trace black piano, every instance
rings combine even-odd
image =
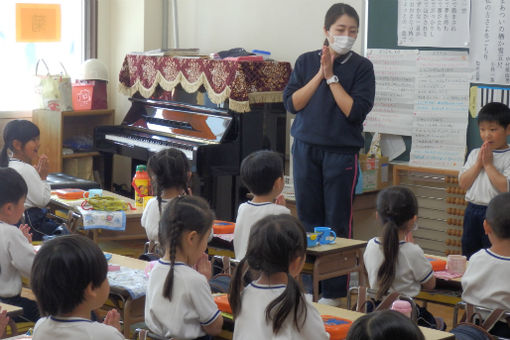
[[[184,103],[138,98],[130,98],[132,105],[121,124],[117,126],[101,126],[96,128],[94,134],[94,148],[105,156],[105,188],[111,188],[112,158],[114,154],[126,156],[132,159],[131,174],[136,164],[146,163],[151,155],[165,148],[177,148],[184,152],[190,162],[193,174],[192,192],[206,198],[216,212],[217,218],[228,220],[235,219],[238,204],[245,200],[246,189],[239,184],[239,169],[242,159],[251,152],[261,149],[273,149],[285,154],[285,111],[282,104],[269,104],[255,105],[250,113],[238,113],[225,109],[212,108]]]

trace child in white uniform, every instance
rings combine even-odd
[[[46,155],[37,156],[40,145],[39,137],[40,133],[39,128],[32,122],[25,120],[13,120],[6,125],[3,133],[4,145],[0,154],[0,166],[13,168],[22,176],[26,183],[28,188],[28,193],[25,202],[25,207],[27,219],[26,223],[31,226],[34,240],[41,240],[43,235],[50,235],[68,232],[57,222],[46,218],[45,208],[50,201],[51,193],[50,185],[45,181],[48,174],[48,159]],[[32,166],[37,160],[37,166]],[[13,154],[9,157],[9,150]]]
[[[250,339],[274,339],[313,340],[330,339],[319,313],[305,298],[301,288],[296,279],[303,267],[305,261],[306,241],[306,235],[303,225],[294,217],[287,214],[267,216],[256,223],[251,230],[246,256],[242,259],[236,269],[232,280],[229,300],[235,319],[233,340]],[[243,288],[244,276],[247,271],[260,272],[260,277]]]
[[[484,232],[483,224],[487,207],[491,199],[500,193],[509,191],[508,184],[510,177],[510,149],[507,143],[507,137],[510,133],[510,108],[504,104],[494,102],[485,105],[480,111],[477,118],[480,136],[483,142],[481,147],[472,150],[459,174],[459,186],[467,191],[465,197],[468,204],[464,212],[462,242],[462,253],[468,258],[478,250],[490,247],[489,240]]]
[[[43,317],[35,324],[33,340],[60,339],[87,340],[100,339],[123,340],[124,336],[119,332],[120,326],[120,314],[114,309],[107,313],[104,323],[90,321],[91,311],[101,307],[108,298],[110,287],[106,276],[108,268],[104,254],[94,242],[87,238],[80,235],[65,235],[45,242],[36,255],[32,269],[31,284]]]
[[[508,288],[508,282],[510,282],[510,193],[504,193],[497,196],[491,200],[487,208],[486,217],[484,224],[484,229],[492,245],[489,249],[483,249],[472,255],[469,262],[467,269],[462,278],[462,289],[463,287],[462,299],[471,304],[492,309],[501,308],[501,309],[510,310],[510,292]],[[510,328],[506,322],[499,322],[491,329],[491,333],[501,337],[510,338]]]
[[[39,317],[39,313],[35,301],[20,296],[22,285],[21,276],[30,277],[30,273],[35,254],[35,250],[31,244],[31,234],[29,234],[29,227],[25,225],[21,225],[19,229],[14,225],[19,221],[24,211],[24,203],[27,192],[27,186],[21,175],[11,168],[0,168],[0,274],[0,301],[9,304],[19,306],[23,308],[23,318],[35,322]],[[14,321],[23,321],[17,319]]]
[[[205,253],[208,241],[212,233],[213,213],[204,199],[193,196],[182,196],[173,199],[164,209],[161,217],[160,228],[160,244],[164,249],[164,256],[158,262],[151,271],[146,295],[145,312],[145,322],[151,331],[160,336],[182,339],[207,339],[220,333],[223,323],[223,319],[219,310],[213,299],[208,281],[211,275],[211,265]]]
[[[284,186],[284,173],[282,157],[278,153],[266,150],[257,151],[247,156],[242,162],[240,172],[242,181],[254,196],[252,200],[242,204],[239,206],[234,235],[234,248],[236,259],[240,260],[245,256],[248,245],[248,240],[252,226],[259,220],[266,216],[276,214],[290,214],[290,210],[285,207],[285,201],[281,193]]]
[[[388,292],[398,292],[413,298],[419,293],[422,286],[427,289],[433,289],[436,283],[433,274],[432,266],[425,256],[423,251],[418,245],[404,241],[407,235],[415,226],[417,218],[418,208],[416,197],[412,191],[405,187],[393,186],[383,190],[378,194],[376,208],[377,216],[383,224],[383,233],[382,238],[373,238],[368,242],[364,255],[365,266],[367,270],[370,287],[377,290],[376,299],[380,301]],[[419,307],[419,324],[427,327],[444,329],[444,322],[439,319],[435,319],[425,308]]]
[[[141,218],[141,224],[146,230],[148,240],[158,243],[158,239],[159,223],[162,210],[170,200],[183,194],[189,194],[188,189],[188,182],[191,174],[188,161],[184,153],[177,149],[165,149],[155,154],[149,158],[148,165],[148,169],[156,196],[148,201]]]

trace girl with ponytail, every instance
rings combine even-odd
[[[248,339],[329,339],[329,335],[325,332],[324,324],[317,310],[305,300],[301,286],[297,282],[296,277],[301,271],[305,262],[306,234],[303,226],[296,218],[288,214],[266,216],[255,223],[251,229],[246,255],[240,262],[235,271],[231,283],[229,300],[235,319],[233,340]],[[243,288],[247,273],[259,273],[259,278]]]
[[[376,299],[380,301],[387,293],[396,292],[411,297],[418,295],[422,287],[426,289],[433,289],[436,283],[431,264],[425,256],[423,250],[417,245],[406,241],[406,236],[417,227],[418,206],[416,196],[409,188],[398,186],[393,186],[383,190],[377,195],[376,216],[383,225],[382,237],[375,237],[369,241],[364,254],[365,267],[367,269],[370,287],[377,290]],[[444,322],[435,319],[425,308],[419,307],[418,316],[419,324],[425,326],[433,328],[444,328]]]
[[[209,335],[219,335],[224,320],[213,299],[208,281],[211,276],[211,264],[205,252],[209,240],[212,236],[212,227],[214,215],[206,201],[200,197],[188,196],[180,196],[172,200],[163,210],[159,227],[159,237],[160,245],[164,251],[164,255],[155,265],[151,272],[146,295],[145,312],[145,322],[151,331],[165,338],[192,339],[210,339]]]
[[[189,163],[184,153],[177,149],[165,149],[155,154],[149,158],[148,165],[148,169],[156,196],[148,201],[141,218],[141,224],[146,230],[148,240],[158,243],[158,232],[161,213],[163,208],[174,198],[184,194],[189,194],[188,185],[189,179],[191,175]]]

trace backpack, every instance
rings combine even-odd
[[[489,314],[485,320],[482,320],[481,315],[475,311],[475,307],[471,304],[466,304],[466,311],[463,319],[466,319],[449,332],[454,334],[458,340],[488,340],[497,339],[497,337],[489,333],[492,328],[500,319],[504,315],[506,311],[502,309],[495,309]]]

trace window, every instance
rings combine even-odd
[[[91,4],[98,0],[27,0],[23,1],[9,0],[1,0],[0,5],[0,73],[1,77],[0,84],[0,111],[14,111],[31,110],[36,107],[34,95],[34,81],[37,61],[42,58],[46,61],[52,74],[64,72],[59,64],[62,63],[71,77],[77,75],[79,68],[86,56],[91,57],[89,45],[86,51],[85,45],[91,41],[95,42],[95,38],[90,36],[90,31],[95,32],[95,26],[90,23],[95,23],[96,15],[91,12]],[[61,5],[61,42],[38,42],[34,43],[16,42],[16,3],[55,3]],[[46,74],[47,70],[40,62],[38,73]]]

